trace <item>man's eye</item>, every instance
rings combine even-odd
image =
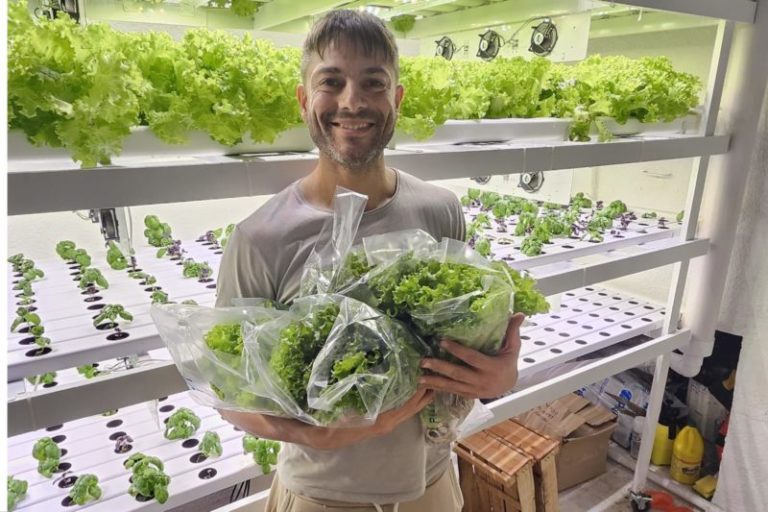
[[[380,88],[385,86],[384,82],[380,80],[370,80],[368,83],[369,87],[376,88]]]
[[[331,78],[329,78],[321,81],[321,85],[327,86],[330,87],[336,87],[340,86],[341,82],[340,80]]]

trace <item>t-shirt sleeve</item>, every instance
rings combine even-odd
[[[453,230],[452,238],[461,241],[466,241],[466,229],[464,213],[460,201],[455,200],[453,204],[452,226]]]
[[[275,299],[274,287],[270,279],[264,259],[256,244],[254,244],[238,225],[232,233],[227,243],[220,265],[217,282],[217,292],[216,307],[230,307],[232,298],[260,298]]]

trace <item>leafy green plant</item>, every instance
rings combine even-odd
[[[81,271],[79,283],[79,288],[91,291],[95,291],[99,289],[106,289],[109,287],[109,283],[103,275],[98,269],[92,267],[90,268],[86,268]]]
[[[583,192],[577,192],[575,196],[571,198],[570,205],[573,208],[592,208],[592,200],[586,197]]]
[[[485,257],[490,257],[491,253],[491,246],[490,241],[486,238],[482,237],[475,242],[475,251],[479,254]]]
[[[93,325],[97,326],[107,321],[115,324],[120,319],[131,321],[133,320],[133,315],[126,310],[123,305],[115,304],[108,304],[102,308],[93,320]]]
[[[681,210],[676,216],[676,220],[679,224],[680,223],[683,221],[684,217],[684,210]]]
[[[8,475],[7,480],[7,509],[9,512],[13,511],[18,503],[23,499],[27,492],[28,486],[28,481],[14,479],[11,475]]]
[[[520,247],[521,252],[525,255],[530,257],[535,256],[541,254],[542,250],[542,242],[534,233],[525,238],[522,242]]]
[[[208,279],[212,275],[213,271],[207,262],[197,262],[190,258],[183,261],[183,276],[187,278],[196,277],[200,280]]]
[[[94,364],[86,364],[77,367],[77,372],[82,375],[87,379],[93,378],[101,373]]]
[[[644,213],[640,216],[644,219],[653,219],[657,218],[657,213],[655,212],[647,212],[645,213]]]
[[[41,325],[41,318],[36,313],[32,312],[26,307],[19,307],[16,311],[16,317],[11,324],[10,329],[11,332],[16,332],[17,329],[24,324],[31,329],[32,326]]]
[[[164,434],[165,438],[169,440],[186,439],[192,436],[200,426],[200,418],[191,410],[187,408],[180,408],[171,415],[167,421]]]
[[[129,457],[124,463],[124,468],[132,470],[132,482],[128,491],[131,496],[141,495],[148,498],[154,498],[161,504],[165,503],[169,497],[168,486],[172,478],[163,472],[164,466],[162,462],[159,458],[151,456],[138,452]]]
[[[58,468],[61,454],[60,447],[49,437],[45,437],[40,439],[34,444],[32,454],[34,459],[38,460],[38,472],[49,479]]]
[[[108,245],[107,258],[108,265],[115,270],[123,270],[128,268],[128,262],[126,258],[120,249],[114,241],[109,241]]]
[[[78,477],[69,493],[70,498],[76,505],[83,505],[92,500],[97,500],[101,498],[102,492],[99,486],[97,476],[93,474],[86,474],[78,476]]]
[[[415,15],[403,14],[392,17],[390,21],[394,31],[399,32],[404,36],[413,29],[416,19]]]
[[[232,223],[228,225],[227,225],[224,231],[223,237],[220,244],[222,248],[226,247],[228,241],[230,237],[236,226],[236,225]]]
[[[257,438],[247,433],[243,438],[243,448],[245,454],[251,453],[256,463],[262,470],[263,474],[267,474],[272,471],[272,466],[277,464],[277,457],[280,450],[280,442]]]
[[[222,455],[222,448],[219,435],[213,431],[206,431],[200,444],[200,450],[207,458],[218,457]]]
[[[12,264],[13,270],[15,273],[21,272],[21,267],[22,263],[25,259],[23,253],[18,253],[11,256],[6,260]]]
[[[54,383],[57,375],[56,372],[50,372],[39,375],[33,376],[29,376],[25,379],[33,385],[37,386],[38,385],[43,385],[50,384]]]
[[[168,294],[161,290],[157,290],[152,292],[150,297],[152,304],[168,304]]]
[[[144,234],[147,238],[149,244],[154,247],[165,248],[173,243],[171,228],[169,224],[161,222],[156,215],[147,215],[144,220],[145,229]],[[158,251],[158,257],[161,257],[160,251]]]

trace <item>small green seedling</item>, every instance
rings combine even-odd
[[[149,244],[155,247],[166,247],[173,244],[171,227],[166,223],[162,223],[156,215],[149,215],[145,217],[144,222],[146,228],[144,234],[147,238]]]
[[[22,262],[24,261],[24,257],[23,253],[18,253],[10,257],[6,260],[12,264],[14,272],[20,272]]]
[[[115,270],[123,270],[128,268],[128,262],[126,258],[120,249],[114,241],[109,241],[108,244],[107,258],[107,262],[110,267]]]
[[[168,304],[168,294],[160,290],[158,290],[151,293],[151,304]]]
[[[165,503],[169,497],[168,488],[171,478],[163,472],[164,466],[162,462],[159,458],[151,456],[147,456],[142,453],[135,453],[124,462],[124,468],[132,470],[132,482],[128,491],[130,495],[134,497],[140,494],[149,498],[154,498],[161,504]]]
[[[640,216],[644,219],[653,219],[657,218],[657,213],[655,212],[647,212],[645,213],[644,213]]]
[[[490,242],[487,238],[481,237],[475,244],[475,251],[479,254],[485,257],[490,257],[491,253],[491,246]]]
[[[78,249],[74,251],[73,260],[79,265],[81,269],[85,269],[91,265],[92,259],[85,249]]]
[[[94,291],[100,289],[106,289],[109,287],[109,283],[99,270],[95,268],[86,268],[81,272],[79,286],[82,289],[86,289],[90,291]]]
[[[679,224],[680,223],[683,221],[684,217],[684,210],[681,210],[676,216],[676,220]]]
[[[49,479],[58,468],[61,455],[61,452],[57,444],[49,437],[45,437],[40,439],[34,444],[32,454],[35,459],[38,460],[38,472]]]
[[[26,378],[28,382],[35,386],[39,385],[43,385],[50,384],[54,383],[56,378],[57,374],[56,372],[49,372],[39,375],[33,376],[29,376]]]
[[[70,499],[77,505],[83,505],[92,500],[96,500],[100,499],[102,492],[99,486],[97,477],[93,474],[85,474],[78,477],[69,494]]]
[[[222,448],[219,435],[216,432],[208,431],[204,435],[200,444],[200,450],[205,456],[210,458],[214,457],[218,457],[222,455]]]
[[[57,243],[55,249],[57,254],[63,259],[69,261],[74,261],[74,252],[77,245],[73,242],[68,240],[64,240]]]
[[[77,372],[82,375],[87,379],[93,378],[101,373],[93,364],[87,364],[77,367]]]
[[[11,332],[15,332],[22,324],[26,324],[26,326],[31,328],[33,326],[40,325],[41,321],[40,316],[33,312],[30,312],[27,308],[23,307],[19,307],[16,311],[16,317],[12,323],[10,329]]]
[[[187,278],[196,277],[200,280],[207,279],[213,274],[212,268],[205,262],[199,263],[190,258],[183,261],[183,276]]]
[[[271,472],[272,466],[277,464],[277,457],[280,450],[280,442],[257,438],[247,433],[243,438],[243,445],[244,453],[251,453],[256,463],[262,470],[263,474],[267,474]]]
[[[191,410],[187,408],[180,408],[170,416],[166,424],[164,435],[166,439],[171,440],[186,439],[192,436],[200,426],[200,418]]]
[[[98,315],[93,319],[93,325],[97,326],[106,321],[116,323],[119,318],[129,321],[133,321],[133,315],[128,312],[122,305],[116,304],[109,304],[100,310]]]
[[[27,481],[14,479],[10,474],[7,478],[7,509],[9,512],[14,510],[16,505],[23,499],[27,492],[28,486]]]

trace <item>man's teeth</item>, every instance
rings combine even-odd
[[[368,124],[347,124],[339,123],[339,126],[345,129],[354,130],[360,130],[368,127]]]

